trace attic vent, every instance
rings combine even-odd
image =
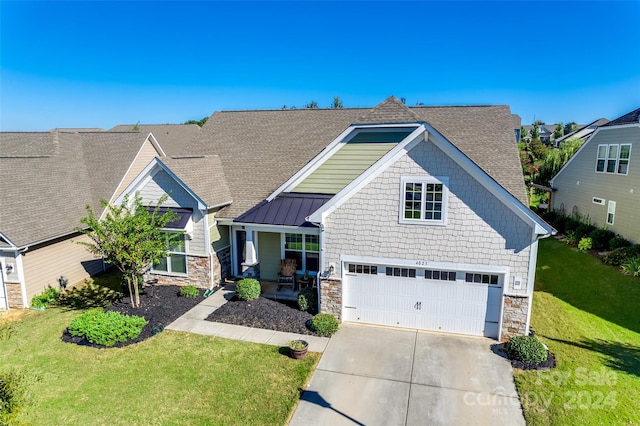
[[[605,200],[600,198],[594,197],[593,196],[592,201],[593,203],[605,206]]]

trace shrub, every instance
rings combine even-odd
[[[309,287],[305,287],[300,290],[298,297],[298,306],[301,311],[306,311],[312,313],[316,312],[317,306],[317,294],[315,290]]]
[[[586,251],[591,249],[593,245],[592,239],[587,237],[585,238],[581,238],[578,244],[578,249],[582,251]]]
[[[32,297],[31,307],[37,309],[42,309],[54,304],[59,300],[60,296],[60,291],[50,286],[48,286],[42,294]]]
[[[625,262],[628,257],[628,249],[624,247],[620,247],[611,251],[608,255],[604,257],[603,262],[606,264],[614,266],[620,266]]]
[[[93,309],[84,313],[72,321],[68,328],[69,333],[74,336],[82,337],[91,343],[110,347],[119,342],[125,342],[139,336],[147,322],[143,317],[124,315],[115,311],[104,312],[100,309]]]
[[[199,292],[198,288],[193,285],[189,285],[181,287],[180,291],[180,295],[184,297],[195,298],[199,297]]]
[[[592,232],[589,236],[591,239],[593,244],[593,248],[599,250],[605,250],[609,249],[611,239],[615,238],[615,233],[612,231],[605,228],[598,228]]]
[[[573,216],[571,217],[567,217],[565,223],[565,230],[567,233],[573,231],[577,230],[581,223],[578,217]]]
[[[631,275],[636,277],[640,276],[640,256],[629,258],[621,265],[625,274]]]
[[[236,293],[239,299],[242,300],[248,301],[256,299],[260,296],[261,290],[260,284],[257,280],[250,278],[246,278],[239,281],[236,286]]]
[[[0,425],[7,425],[20,424],[17,420],[18,415],[27,402],[27,387],[25,381],[25,374],[17,370],[13,370],[7,373],[0,374]]]
[[[551,224],[559,233],[564,234],[566,230],[566,224],[568,219],[565,215],[558,214],[555,218],[551,223]]]
[[[627,253],[629,257],[635,257],[640,256],[640,244],[635,244],[627,248]]]
[[[564,242],[569,245],[574,245],[574,247],[578,243],[580,238],[578,233],[575,231],[570,231],[565,237]]]
[[[575,231],[578,233],[580,239],[581,238],[589,237],[592,232],[597,229],[595,226],[587,223],[580,223],[577,227]]]
[[[338,330],[339,326],[339,322],[333,315],[325,313],[321,313],[314,316],[311,322],[311,328],[314,332],[320,336],[328,337],[334,334]]]
[[[529,365],[535,365],[544,362],[547,358],[547,352],[545,346],[534,336],[517,336],[510,339],[505,346],[505,351],[510,359],[519,361]]]
[[[59,303],[60,305],[76,309],[82,309],[94,307],[106,307],[119,300],[123,297],[122,293],[116,291],[106,287],[98,285],[93,282],[90,282],[82,286],[74,288],[66,292],[60,296]]]
[[[619,248],[625,248],[631,246],[631,242],[622,237],[618,235],[617,235],[611,239],[609,243],[609,250],[615,250]]]

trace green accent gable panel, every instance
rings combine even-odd
[[[292,192],[309,193],[336,194],[350,183],[397,145],[397,142],[350,142],[346,144],[302,182],[294,188]]]
[[[260,264],[260,271],[261,279],[277,282],[278,274],[280,270],[281,250],[281,235],[278,233],[259,232],[258,237],[258,256]]]

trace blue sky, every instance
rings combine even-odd
[[[112,2],[108,1],[37,2],[0,0],[0,131],[37,131],[60,127],[99,127],[107,129],[117,124],[144,123],[178,123],[210,115],[215,110],[242,109],[278,109],[284,105],[300,107],[313,99],[326,108],[337,94],[347,107],[374,106],[390,95],[406,98],[407,105],[508,104],[527,124],[535,120],[587,123],[601,117],[613,119],[640,106],[640,2],[371,2],[367,1],[287,2]]]

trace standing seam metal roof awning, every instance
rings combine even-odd
[[[173,211],[177,215],[177,219],[166,224],[163,228],[174,229],[184,229],[188,221],[192,214],[193,209],[189,208],[160,207],[159,207],[158,210],[158,215],[162,216],[164,214],[169,211]],[[155,207],[148,207],[149,214],[153,214]]]
[[[287,193],[283,193],[270,202],[264,201],[254,207],[241,215],[234,220],[235,222],[290,226],[300,226],[309,227],[314,225],[306,221],[306,217],[320,208],[334,196],[327,194]]]

